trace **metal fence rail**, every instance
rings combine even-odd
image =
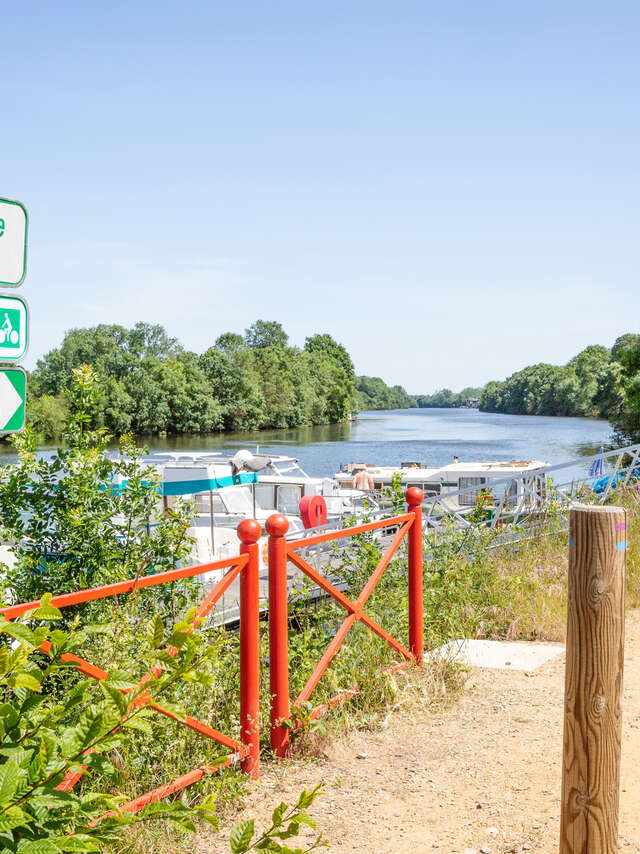
[[[424,497],[422,490],[414,487],[407,490],[408,513],[344,529],[287,541],[288,522],[284,516],[276,513],[267,519],[266,528],[269,536],[269,618],[271,721],[271,746],[278,757],[287,755],[289,747],[289,725],[284,725],[290,718],[288,643],[288,622],[287,561],[291,562],[329,596],[345,608],[348,613],[295,701],[296,706],[308,700],[356,621],[362,622],[404,658],[406,662],[421,662],[423,650],[422,502]],[[329,543],[356,535],[390,527],[398,528],[358,597],[353,601],[298,553],[298,550]],[[364,611],[365,605],[406,535],[408,542],[409,649],[394,638]],[[357,693],[358,686],[349,689],[313,710],[312,717]]]
[[[567,510],[575,503],[588,497],[595,498],[597,503],[605,503],[613,489],[627,487],[632,477],[640,480],[640,443],[549,466],[510,477],[487,480],[484,484],[467,486],[462,489],[426,496],[423,507],[425,533],[430,530],[443,533],[453,529],[476,527],[502,527],[507,523],[514,527],[526,525],[540,518],[554,505]],[[591,466],[597,463],[602,467],[602,474],[590,474]],[[388,512],[389,498],[387,494],[387,507],[371,513],[373,517]],[[485,518],[479,518],[478,508],[484,508],[488,511]],[[483,503],[487,496],[493,501]],[[378,497],[384,501],[384,494]]]
[[[259,610],[258,587],[259,554],[257,542],[262,533],[259,524],[253,520],[245,520],[238,527],[238,536],[241,542],[239,555],[216,562],[178,569],[99,587],[87,589],[52,597],[51,605],[62,608],[107,598],[194,577],[216,570],[226,570],[225,575],[205,597],[196,610],[192,628],[208,615],[233,581],[240,575],[240,708],[241,740],[235,739],[188,715],[181,719],[153,698],[153,679],[163,671],[155,667],[143,677],[138,686],[149,683],[149,689],[138,697],[136,704],[146,706],[228,749],[231,753],[212,766],[203,765],[119,807],[125,812],[137,812],[150,802],[159,800],[183,789],[203,777],[239,760],[243,769],[253,776],[257,776],[259,767]],[[61,657],[86,676],[99,680],[108,678],[108,671],[78,656],[67,653]],[[38,606],[38,602],[27,602],[0,609],[5,618],[13,619]],[[83,771],[76,771],[68,773],[57,788],[62,791],[70,790],[82,776]],[[46,653],[50,651],[51,645],[47,640],[39,649]],[[169,654],[175,655],[178,650],[168,647]]]
[[[407,491],[408,512],[339,531],[326,532],[287,542],[287,520],[275,513],[267,522],[269,537],[269,606],[271,742],[278,756],[287,752],[289,732],[281,725],[289,713],[287,561],[291,561],[325,593],[342,605],[348,614],[296,701],[303,702],[309,698],[355,622],[362,621],[404,658],[405,664],[422,661],[423,648],[422,551],[422,491],[414,487]],[[259,771],[260,700],[259,574],[260,558],[258,541],[263,531],[255,520],[246,519],[237,527],[241,554],[220,561],[178,569],[52,597],[50,604],[60,609],[200,576],[215,570],[227,570],[222,578],[205,597],[197,609],[193,627],[206,617],[236,579],[240,580],[239,632],[240,636],[240,740],[236,739],[189,715],[180,719],[153,697],[153,681],[162,671],[155,667],[140,680],[138,687],[148,684],[148,688],[135,701],[223,746],[231,752],[214,765],[203,765],[129,801],[120,808],[126,812],[137,812],[147,804],[180,791],[205,776],[235,762],[240,762],[244,771],[257,778]],[[353,600],[298,554],[299,550],[386,528],[397,529],[377,566],[357,598]],[[407,646],[387,633],[363,608],[405,537],[408,541],[409,638]],[[99,680],[108,678],[107,670],[77,655],[66,653],[61,658],[86,676]],[[6,619],[15,619],[38,606],[38,602],[26,602],[0,609]],[[313,717],[357,693],[359,688],[355,687],[315,708]],[[85,772],[81,769],[69,773],[57,787],[61,790],[70,790]],[[49,652],[51,645],[46,641],[39,650]],[[168,648],[169,653],[175,655],[178,651]]]

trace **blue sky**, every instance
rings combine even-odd
[[[27,368],[71,327],[140,320],[162,323],[189,348],[201,352],[224,330],[241,331],[256,318],[280,320],[297,345],[314,332],[329,332],[351,350],[358,372],[381,376],[415,393],[486,382],[538,361],[565,362],[589,343],[611,344],[617,335],[638,329],[640,249],[639,68],[640,6],[631,3],[389,2],[260,3],[170,2],[23,2],[4,7],[0,23],[3,50],[0,196],[23,200],[31,216],[28,275],[20,291],[30,302],[32,343]]]

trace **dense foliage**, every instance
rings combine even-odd
[[[540,415],[589,416],[609,417],[622,407],[621,369],[613,358],[610,350],[601,345],[591,345],[574,358],[565,366],[557,366],[543,363],[528,367],[514,374],[503,382],[489,382],[485,388],[481,398],[481,408],[490,411],[507,412],[517,414]]]
[[[562,367],[544,363],[525,368],[502,382],[489,382],[482,392],[480,406],[483,410],[516,414],[582,416],[606,418],[612,422],[621,440],[634,440],[640,438],[640,334],[627,334],[618,338],[611,349],[598,345],[589,346]]]
[[[414,397],[408,394],[402,386],[398,385],[389,387],[380,377],[358,376],[355,383],[357,406],[357,410],[384,410],[413,408],[417,405]]]
[[[125,798],[96,787],[97,780],[106,785],[118,775],[112,760],[138,730],[148,729],[150,716],[149,682],[142,679],[153,669],[153,703],[159,703],[180,681],[211,681],[206,662],[215,660],[216,652],[187,621],[176,625],[168,636],[161,621],[153,621],[138,659],[128,673],[111,668],[106,679],[77,679],[73,659],[87,642],[88,630],[64,631],[47,625],[61,619],[61,612],[51,606],[49,593],[36,609],[13,623],[0,617],[0,845],[6,854],[57,854],[61,852],[99,852],[120,837],[125,826],[166,817],[191,830],[196,816],[215,822],[211,797],[191,810],[184,801],[150,804],[136,815],[119,811]],[[76,789],[59,791],[60,783],[70,774],[80,778]],[[167,656],[166,644],[169,639],[176,653]],[[34,621],[46,623],[32,628]]]
[[[483,388],[468,387],[457,393],[443,388],[430,395],[417,395],[416,400],[418,407],[463,407],[468,398],[479,398],[479,407],[484,411],[514,414],[586,417],[597,417],[609,420],[614,426],[619,442],[640,441],[640,334],[626,334],[618,338],[611,349],[600,345],[590,345],[563,366],[541,363],[524,368],[502,381],[491,381]]]
[[[347,350],[326,334],[309,337],[303,349],[288,345],[288,336],[279,323],[257,320],[243,335],[224,333],[201,355],[184,350],[177,340],[169,337],[162,327],[138,322],[132,329],[105,324],[89,329],[74,329],[68,332],[60,346],[40,359],[29,381],[29,419],[40,439],[59,439],[67,410],[66,394],[75,368],[90,364],[99,376],[97,422],[115,434],[168,434],[292,427],[345,421],[354,408],[354,367]]]
[[[452,392],[450,389],[441,389],[430,395],[418,395],[416,399],[418,407],[423,408],[454,408],[465,407],[469,398],[478,399],[482,392],[483,388],[468,387],[457,393]]]
[[[519,415],[567,415],[605,418],[613,423],[620,441],[630,441],[640,438],[640,335],[628,335],[619,337],[611,349],[597,345],[589,346],[563,366],[543,364],[533,365],[514,374],[504,381],[487,383],[480,399],[480,408],[490,412],[507,412]]]
[[[640,334],[626,334],[617,339],[612,350],[612,357],[621,375],[620,383],[622,390],[623,403],[611,418],[619,437],[627,440],[640,441]]]
[[[119,456],[111,457],[104,454],[109,437],[104,431],[93,429],[91,413],[97,404],[99,379],[90,367],[72,370],[68,397],[69,411],[65,434],[67,447],[47,456],[37,454],[34,434],[29,430],[12,438],[18,454],[18,464],[3,466],[0,481],[0,541],[11,546],[16,560],[11,568],[1,565],[3,583],[19,601],[30,601],[53,589],[58,593],[130,578],[153,569],[159,571],[172,568],[189,554],[191,545],[186,533],[189,522],[187,508],[179,503],[163,514],[158,509],[156,480],[151,469],[139,461],[143,451],[126,438],[122,439]]]

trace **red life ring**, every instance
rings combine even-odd
[[[319,526],[325,524],[327,520],[327,508],[325,499],[319,495],[309,495],[303,497],[300,502],[300,514],[303,525],[305,529]]]

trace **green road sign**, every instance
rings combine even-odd
[[[4,361],[17,362],[25,356],[28,347],[29,325],[29,316],[28,307],[25,300],[17,296],[0,295],[0,363]]]
[[[16,367],[0,368],[0,433],[18,432],[23,429],[25,422],[26,396],[26,374],[22,368]]]
[[[26,270],[27,214],[25,208],[18,202],[0,199],[0,286],[18,287],[24,279]]]

